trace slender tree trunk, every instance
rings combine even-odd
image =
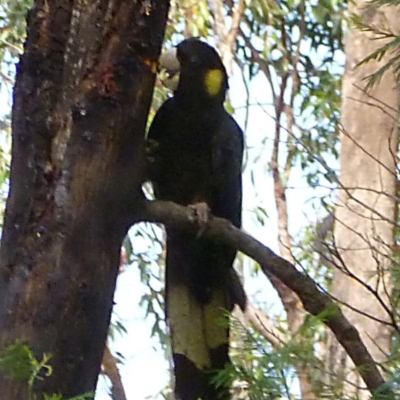
[[[392,288],[390,270],[392,262],[391,255],[394,243],[394,230],[396,223],[396,158],[398,138],[399,90],[396,79],[392,71],[387,72],[379,83],[369,91],[365,92],[365,78],[390,60],[390,53],[379,62],[373,62],[357,67],[357,63],[385,43],[374,39],[374,35],[351,28],[348,33],[345,46],[346,58],[346,70],[343,82],[343,96],[340,192],[336,210],[335,233],[336,267],[333,283],[332,294],[345,304],[353,308],[343,307],[343,311],[349,320],[358,330],[370,353],[376,362],[384,362],[389,355],[392,330],[385,322],[390,322],[390,316],[385,307],[391,308],[389,299]],[[364,385],[349,358],[331,335],[329,342],[328,367],[330,375],[334,372],[339,374],[339,380],[346,381],[338,394],[340,398],[368,398],[368,393],[359,388]],[[366,6],[368,2],[360,0],[349,4],[350,11],[359,14],[365,24],[390,28],[399,33],[400,8],[396,7],[378,9]]]
[[[112,306],[112,300],[118,271],[121,242],[129,227],[137,218],[143,165],[142,151],[145,126],[153,88],[155,67],[161,46],[169,1],[88,0],[84,3],[65,0],[36,1],[28,16],[28,34],[24,52],[18,66],[12,118],[13,142],[10,191],[7,205],[0,261],[0,347],[18,341],[26,342],[40,360],[44,352],[51,355],[52,375],[35,384],[35,395],[58,393],[68,397],[94,390],[99,372]],[[27,400],[27,383],[9,379],[6,374],[0,374],[1,398],[9,400]]]

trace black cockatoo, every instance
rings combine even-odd
[[[173,201],[182,205],[191,206],[200,226],[198,235],[175,229],[167,229],[166,283],[166,313],[170,331],[175,373],[175,390],[177,398],[184,400],[216,400],[229,398],[229,387],[216,385],[214,373],[229,364],[229,328],[228,313],[232,310],[234,302],[244,303],[244,296],[235,299],[232,287],[237,285],[233,267],[236,250],[220,243],[209,240],[202,236],[201,231],[206,224],[209,214],[227,219],[237,227],[241,227],[243,136],[242,130],[224,107],[224,103],[228,86],[228,77],[221,59],[216,50],[196,37],[182,41],[176,48],[162,55],[160,59],[160,70],[166,70],[163,83],[173,89],[173,96],[166,101],[157,112],[151,125],[148,136],[153,161],[149,172],[156,199]]]

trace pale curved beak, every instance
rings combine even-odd
[[[173,48],[163,53],[160,57],[158,66],[159,70],[159,76],[161,81],[164,86],[173,91],[177,89],[179,83],[180,65],[179,61],[177,57],[177,48]]]

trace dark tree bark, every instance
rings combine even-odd
[[[168,7],[168,0],[139,1],[109,0],[88,0],[83,3],[66,0],[37,0],[28,17],[28,35],[23,55],[18,66],[13,109],[13,142],[10,191],[7,204],[0,260],[0,349],[17,340],[27,343],[40,359],[44,353],[52,354],[53,375],[35,384],[35,394],[41,399],[43,393],[60,393],[66,398],[94,390],[99,372],[112,306],[112,301],[119,264],[120,246],[127,229],[137,220],[143,165],[143,141],[147,116],[153,89],[155,67],[163,37]],[[0,374],[1,397],[10,400],[26,400],[27,383],[12,380]]]

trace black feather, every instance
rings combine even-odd
[[[243,132],[235,121],[224,108],[223,104],[228,86],[226,71],[219,56],[213,48],[197,39],[187,39],[177,47],[177,55],[181,65],[180,81],[174,96],[166,101],[158,111],[151,126],[148,138],[154,143],[152,153],[154,160],[150,178],[153,183],[156,198],[173,201],[185,206],[200,202],[206,202],[212,214],[229,220],[237,227],[241,227],[242,182],[241,175],[243,152]],[[168,299],[173,291],[180,287],[186,287],[195,306],[207,307],[215,296],[221,299],[220,304],[211,306],[220,308],[216,311],[223,315],[222,309],[232,310],[233,306],[230,284],[236,251],[231,248],[188,233],[169,229],[167,233],[167,251],[166,268],[167,316],[171,316]],[[190,356],[174,353],[177,395],[184,400],[229,398],[228,388],[216,389],[208,373],[192,376],[187,384],[189,370],[198,371],[196,360],[190,360]],[[210,370],[223,368],[229,361],[228,349],[229,341],[228,323],[220,328],[226,340],[217,348],[209,348]],[[207,72],[212,69],[219,69],[222,73],[223,78],[220,92],[212,97],[205,89],[204,82]],[[171,335],[179,335],[178,329],[171,325]],[[198,386],[197,390],[193,389],[193,385]],[[194,391],[196,397],[191,397]],[[199,332],[199,337],[204,333]]]

